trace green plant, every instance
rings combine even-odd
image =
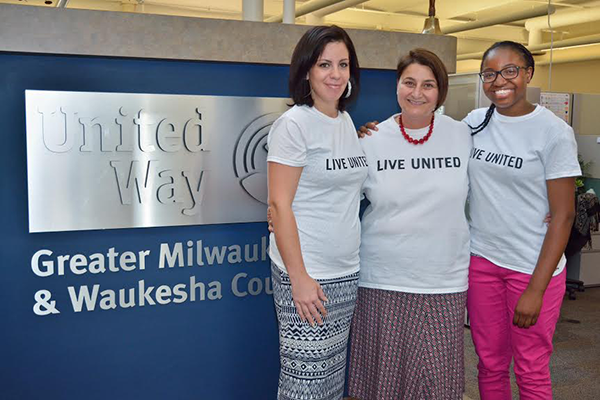
[[[583,174],[575,179],[576,188],[579,189],[584,187],[584,180],[585,178],[590,176],[588,172],[593,163],[592,161],[588,162],[585,162],[583,158],[579,153],[578,156],[578,162],[579,162],[582,173]]]

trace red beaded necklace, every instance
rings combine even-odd
[[[416,145],[425,143],[431,136],[434,126],[434,116],[432,115],[431,121],[429,127],[428,133],[422,138],[418,140],[414,139],[407,134],[404,128],[404,126],[402,120],[402,116],[400,113],[399,120],[399,125],[401,132],[403,136],[409,143],[414,144]]]

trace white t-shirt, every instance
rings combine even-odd
[[[371,203],[362,218],[361,267],[359,286],[370,288],[416,293],[451,293],[462,292],[468,289],[469,241],[469,231],[465,211],[468,188],[467,166],[472,145],[470,130],[466,125],[443,115],[435,115],[433,135],[422,145],[409,144],[402,134],[393,116],[379,125],[379,130],[373,136],[362,138],[361,143],[369,164],[369,173],[364,185],[364,193]],[[428,128],[406,131],[412,137],[418,140],[427,134]]]
[[[514,117],[504,116],[495,111],[487,127],[474,136],[474,146],[469,165],[471,191],[469,200],[471,223],[471,252],[482,256],[501,267],[532,275],[548,228],[544,220],[549,210],[546,181],[558,178],[580,176],[581,172],[577,156],[577,147],[572,128],[544,107],[537,105],[534,111],[524,116]],[[464,120],[470,125],[475,127],[483,121],[487,108],[473,110]],[[561,273],[566,261],[563,255],[554,274]]]
[[[296,220],[304,264],[309,276],[318,279],[339,277],[358,272],[359,266],[360,224],[358,217],[361,189],[367,174],[367,164],[356,133],[354,125],[348,113],[340,112],[336,118],[330,118],[312,107],[304,106],[294,106],[280,117],[271,128],[268,139],[268,161],[295,167],[303,167],[297,190],[292,205],[292,209]],[[282,270],[286,271],[273,234],[271,234],[269,254],[273,263]]]

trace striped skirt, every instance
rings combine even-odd
[[[466,292],[446,294],[419,294],[364,288],[359,288],[357,306],[352,325],[350,350],[349,395],[360,400],[421,399],[449,400],[462,399],[464,388],[464,354],[463,329],[466,300]]]
[[[323,326],[312,326],[306,322],[301,321],[292,299],[290,279],[288,275],[272,265],[273,294],[279,326],[280,354],[280,368],[278,400],[338,400],[342,398],[344,388],[348,340],[350,326],[356,302],[358,283],[358,273],[339,278],[321,280],[317,280],[329,301],[324,304],[327,311]]]

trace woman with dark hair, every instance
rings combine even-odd
[[[302,37],[293,52],[290,69],[289,86],[294,105],[273,124],[268,136],[268,178],[270,217],[274,230],[270,237],[274,299],[279,326],[281,370],[279,380],[278,399],[341,399],[344,387],[348,334],[356,299],[359,265],[360,223],[358,217],[361,187],[367,173],[367,166],[350,116],[344,111],[346,103],[356,98],[359,87],[359,67],[353,44],[346,32],[337,26],[310,28]]]
[[[468,308],[472,337],[479,360],[479,390],[483,400],[511,400],[509,368],[512,360],[521,399],[552,399],[549,362],[552,351],[552,340],[565,290],[564,254],[574,216],[574,177],[581,175],[573,129],[544,107],[529,103],[526,98],[527,85],[533,76],[535,66],[532,54],[521,44],[509,41],[495,43],[484,53],[480,73],[484,92],[493,104],[487,109],[474,110],[465,119],[474,134],[468,170],[470,185],[469,195],[471,252],[469,271]],[[361,315],[362,293],[360,291],[356,319]],[[361,252],[362,275],[368,268]],[[401,357],[398,363],[412,363],[413,359]],[[548,225],[545,221],[547,213],[552,217]],[[428,194],[424,194],[421,201],[428,202]],[[366,127],[377,130],[372,122]],[[361,127],[361,133],[367,133],[367,128]],[[451,278],[440,276],[440,281]],[[363,247],[367,245],[363,235]],[[387,397],[364,397],[360,399]]]
[[[370,166],[363,190],[370,203],[363,216],[360,255],[361,266],[358,301],[352,325],[349,376],[349,395],[361,400],[418,399],[462,399],[464,388],[464,369],[463,330],[469,263],[469,232],[465,209],[468,187],[467,167],[472,144],[470,130],[465,124],[434,113],[444,102],[449,87],[446,67],[434,53],[423,49],[414,49],[401,59],[397,67],[397,99],[402,111],[378,125],[378,134],[360,141]]]
[[[512,361],[521,399],[552,399],[549,362],[552,351],[552,339],[565,290],[564,252],[574,217],[574,177],[581,175],[573,129],[546,108],[526,101],[526,90],[534,72],[534,60],[530,52],[518,42],[497,42],[484,53],[480,73],[484,92],[493,104],[487,109],[474,110],[464,120],[473,128],[474,146],[469,165],[470,185],[471,249],[472,253],[469,274],[468,307],[472,336],[479,359],[479,388],[482,399],[511,399],[509,368]],[[549,225],[541,223],[548,211],[552,217]]]

